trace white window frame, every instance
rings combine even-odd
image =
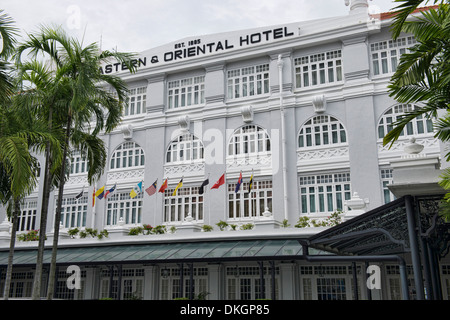
[[[193,106],[203,105],[205,102],[205,76],[203,75],[201,76],[196,76],[179,80],[175,80],[167,82],[167,101],[169,110]]]
[[[399,265],[384,265],[385,271],[386,295],[387,295],[386,299],[391,300],[399,300],[403,299],[402,295],[401,284],[401,278],[399,269]],[[411,300],[415,300],[416,296],[415,284],[414,279],[414,274],[412,265],[407,265],[406,267],[408,288],[409,294]]]
[[[167,150],[166,155],[166,164],[189,163],[195,161],[202,161],[204,158],[204,150],[203,145],[200,139],[193,135],[188,133],[179,136],[174,140],[170,144]]]
[[[70,175],[78,175],[85,174],[87,173],[89,169],[88,162],[85,155],[83,155],[80,151],[76,150],[72,152],[70,159]]]
[[[386,74],[390,74],[395,72],[400,61],[401,55],[407,52],[410,47],[416,43],[414,37],[408,36],[409,37],[404,37],[393,40],[387,40],[375,42],[370,44],[370,54],[372,74],[374,76],[381,76]]]
[[[164,300],[172,300],[177,298],[181,298],[181,288],[180,284],[181,276],[180,272],[181,272],[180,268],[175,267],[167,268],[160,268],[160,282],[159,299]],[[200,293],[204,293],[208,291],[208,274],[209,272],[207,267],[193,267],[194,296],[198,296]],[[188,298],[190,291],[190,272],[188,268],[184,268],[183,273],[184,283],[183,294],[184,292],[184,297]]]
[[[145,163],[145,157],[144,150],[136,143],[131,141],[123,143],[117,147],[111,157],[110,164],[110,170],[117,170],[131,168],[137,168],[144,167]]]
[[[38,200],[36,199],[27,199],[23,201],[20,206],[21,210],[20,215],[16,218],[18,218],[17,231],[28,231],[33,230],[35,229],[37,212],[38,204]]]
[[[237,99],[264,95],[270,93],[269,66],[268,62],[263,64],[256,65],[227,70],[227,89],[228,99]]]
[[[105,225],[109,227],[116,226],[122,218],[125,225],[136,225],[142,223],[143,201],[143,192],[140,192],[135,198],[131,199],[129,192],[116,192],[108,196],[107,203]]]
[[[377,132],[378,139],[381,141],[385,136],[388,133],[394,128],[393,124],[397,121],[401,120],[404,115],[409,112],[420,108],[419,106],[411,104],[399,104],[391,107],[383,113],[378,123]],[[400,135],[399,140],[406,139],[409,137],[417,137],[430,136],[434,135],[433,123],[432,120],[427,119],[424,115],[421,115],[416,118],[408,123]]]
[[[164,207],[164,223],[174,223],[183,222],[190,212],[193,221],[202,222],[204,218],[204,196],[199,194],[199,187],[184,187],[178,189],[176,195],[173,197],[174,187],[165,190]]]
[[[273,190],[272,180],[254,180],[252,189],[250,193],[248,192],[249,188],[249,182],[243,182],[237,193],[235,191],[236,187],[236,183],[231,183],[227,184],[228,196],[228,220],[232,221],[235,220],[244,220],[253,219],[262,216],[267,207],[270,213],[272,212]]]
[[[302,176],[299,177],[299,190],[300,194],[299,198],[300,204],[300,214],[303,215],[311,214],[324,215],[328,215],[340,211],[344,211],[344,201],[351,199],[351,187],[350,172],[343,172],[341,173],[326,173],[314,175]]]
[[[125,107],[123,113],[124,117],[131,117],[147,113],[146,112],[146,102],[147,86],[142,86],[144,87],[139,87],[130,89],[129,94],[126,101]]]
[[[396,198],[394,194],[389,190],[388,185],[393,183],[393,177],[392,172],[394,171],[390,168],[384,168],[380,170],[381,184],[383,200],[385,204],[395,200]]]
[[[260,290],[261,278],[259,266],[228,266],[226,269],[226,300],[249,300],[262,299]],[[272,277],[269,267],[263,267],[264,289],[265,298],[271,298],[272,290]],[[275,298],[279,299],[279,278],[280,272],[278,266],[275,269]]]
[[[344,78],[343,74],[342,51],[339,49],[302,56],[294,59],[295,68],[296,88],[304,88],[342,82]]]
[[[79,199],[75,199],[75,197],[66,197],[62,199],[61,212],[61,221],[64,228],[75,228],[75,227],[79,228],[86,227],[87,216],[88,208],[88,196],[86,195]]]
[[[298,140],[298,148],[302,149],[326,146],[331,146],[348,145],[346,130],[341,122],[334,117],[327,115],[319,115],[308,120],[302,127],[299,133]]]
[[[270,138],[266,130],[260,126],[254,125],[248,125],[240,128],[235,131],[232,136],[229,143],[228,148],[228,156],[233,157],[238,157],[242,155],[253,155],[262,154],[267,155],[271,150],[271,143]]]
[[[122,276],[121,295],[120,299],[126,300],[130,298],[134,295],[138,297],[143,298],[144,294],[145,278],[145,273],[144,269],[140,268],[133,268],[129,269],[122,269]],[[110,276],[110,270],[102,270],[100,284],[100,298],[109,298]],[[119,273],[116,269],[113,272],[113,276],[112,295],[117,298]],[[131,283],[131,292],[127,290],[126,285]]]
[[[315,266],[300,266],[300,282],[301,298],[304,300],[319,300],[320,295],[326,298],[332,298],[330,299],[320,299],[323,300],[335,300],[333,296],[336,292],[335,291],[339,285],[335,282],[340,281],[345,286],[345,290],[338,293],[341,299],[338,300],[353,300],[353,287],[352,283],[353,281],[351,273],[348,267],[344,266],[335,266],[323,265]],[[331,290],[327,291],[321,291],[318,282],[322,282]],[[358,290],[359,294],[362,290]]]

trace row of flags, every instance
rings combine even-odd
[[[116,189],[117,185],[116,184],[111,188],[107,190],[105,185],[96,191],[94,187],[92,203],[94,207],[96,198],[100,200],[104,198],[106,199],[108,195],[112,194]],[[168,179],[166,178],[160,188],[158,190],[158,179],[151,185],[144,191],[150,196],[154,195],[157,191],[158,192],[163,194],[168,187]],[[143,181],[140,181],[130,192],[130,197],[133,199],[143,192]],[[225,184],[225,172],[210,189],[218,189]],[[209,184],[209,178],[206,178],[202,183],[199,189],[199,194],[204,194],[206,186],[210,185]],[[239,192],[240,189],[243,182],[242,172],[241,171],[235,189],[235,193]],[[176,186],[171,196],[176,196],[177,191],[183,186],[183,176]],[[250,193],[252,189],[253,185],[253,174],[252,172],[249,182],[249,187],[247,192]],[[84,190],[74,197],[75,199],[79,199],[84,195]]]

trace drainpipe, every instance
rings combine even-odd
[[[284,204],[284,215],[285,219],[288,219],[288,206],[287,183],[287,177],[286,154],[286,144],[285,121],[285,117],[283,101],[283,68],[284,62],[282,61],[282,57],[281,53],[278,57],[278,61],[277,63],[279,71],[279,80],[280,102],[281,126],[282,148],[282,162],[283,184],[283,188],[284,198],[283,196]]]

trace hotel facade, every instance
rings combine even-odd
[[[418,232],[416,244],[410,232],[403,238],[395,232],[409,227],[408,210],[412,202],[420,225],[422,201],[433,201],[444,193],[437,185],[440,170],[445,167],[445,146],[434,136],[432,120],[424,117],[411,121],[393,147],[383,145],[382,140],[397,119],[420,105],[398,103],[389,96],[387,85],[402,56],[416,42],[413,36],[404,33],[394,41],[389,30],[393,18],[387,14],[368,15],[368,1],[349,1],[349,15],[282,25],[191,37],[143,52],[133,62],[138,70],[131,74],[123,64],[102,65],[102,72],[122,76],[130,90],[121,125],[103,138],[109,156],[103,176],[92,186],[87,181],[87,161],[80,152],[72,150],[69,176],[64,188],[55,299],[124,299],[169,300],[182,297],[230,300],[275,299],[279,300],[374,299],[448,299],[450,294],[450,263],[445,249],[434,251],[424,245]],[[17,241],[10,297],[31,297],[37,242]],[[18,228],[19,234],[39,228],[43,179],[41,175],[39,187],[23,201]],[[0,287],[3,294],[11,226],[2,208],[0,218]],[[45,262],[49,263],[57,190],[50,195]],[[101,239],[68,234],[74,229],[108,230],[108,236]],[[81,285],[73,290],[68,284],[68,266],[76,266]],[[329,221],[337,212],[343,222],[337,226],[311,226],[312,222]],[[402,210],[388,227],[376,220],[389,220],[393,210]],[[101,199],[94,194],[99,190],[112,191]],[[138,227],[144,227],[143,234],[131,235]],[[145,235],[147,225],[152,225],[154,233]],[[43,168],[45,157],[37,155]],[[44,283],[48,281],[45,264]],[[166,180],[168,188],[160,190]]]

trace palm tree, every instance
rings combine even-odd
[[[66,166],[70,145],[80,146],[82,141],[87,151],[89,167],[88,177],[90,184],[103,173],[106,157],[103,144],[97,136],[102,132],[110,132],[120,123],[123,107],[128,91],[124,82],[117,76],[101,74],[100,65],[113,59],[128,66],[130,72],[135,72],[135,67],[131,64],[132,54],[107,51],[100,52],[97,44],[91,44],[85,47],[75,39],[71,38],[60,28],[52,29],[44,26],[38,36],[30,35],[30,39],[18,48],[18,60],[24,51],[29,50],[33,56],[43,52],[54,64],[55,77],[66,93],[66,104],[57,110],[54,110],[65,131],[63,146],[63,159],[60,169],[60,177],[64,177],[66,173]],[[52,299],[53,293],[60,219],[65,179],[60,179],[54,227],[54,236],[47,294],[47,299]]]
[[[396,141],[406,125],[420,115],[436,118],[435,126],[436,132],[435,137],[443,141],[450,141],[450,12],[448,0],[424,1],[439,4],[438,9],[431,9],[421,12],[421,16],[411,21],[406,20],[409,14],[415,11],[423,1],[413,0],[395,0],[403,3],[397,7],[398,11],[392,28],[394,38],[398,37],[401,31],[412,33],[417,40],[417,44],[411,48],[409,53],[404,54],[401,59],[398,68],[392,78],[389,86],[390,94],[398,101],[402,103],[410,103],[419,102],[424,103],[423,107],[408,113],[401,119],[395,123],[392,131],[387,134],[383,141],[385,145]],[[442,206],[441,214],[445,219],[450,220],[450,192],[445,197]],[[450,189],[450,170],[445,170],[441,178],[440,185],[446,189]],[[439,118],[440,110],[446,111],[445,115]],[[446,156],[446,161],[450,161],[450,152]]]
[[[410,52],[402,55],[398,68],[392,77],[388,87],[391,95],[399,102],[406,103],[423,102],[425,106],[408,113],[394,124],[394,129],[384,137],[384,144],[392,143],[397,140],[406,125],[420,115],[438,118],[438,110],[446,110],[450,102],[450,68],[449,64],[450,44],[450,18],[448,5],[440,5],[439,8],[421,12],[421,16],[414,20],[403,22],[401,30],[413,34],[416,39],[417,44],[410,48]],[[396,21],[401,21],[399,13]],[[405,11],[409,12],[411,8]],[[415,2],[410,0],[408,2]]]
[[[23,63],[18,62],[17,67],[17,77],[18,85],[23,89],[20,95],[16,95],[13,100],[14,104],[25,114],[33,115],[38,118],[48,122],[48,129],[57,131],[61,126],[54,115],[54,110],[60,109],[67,103],[65,93],[60,84],[54,76],[54,72],[46,65],[35,60]],[[45,150],[45,161],[43,173],[44,179],[42,204],[41,209],[39,235],[37,260],[34,279],[32,295],[33,299],[40,299],[41,284],[42,278],[43,258],[47,226],[48,208],[50,197],[51,187],[57,187],[61,178],[58,170],[61,163],[56,161],[61,149],[52,149],[49,143]],[[58,137],[62,144],[62,134]]]
[[[58,147],[58,142],[42,123],[34,119],[30,122],[27,117],[24,117],[11,107],[0,104],[0,160],[1,188],[0,197],[4,205],[9,202],[12,203],[12,219],[13,224],[12,229],[7,272],[5,285],[4,298],[7,299],[9,295],[9,289],[12,271],[12,267],[15,242],[15,232],[17,229],[17,218],[20,211],[20,201],[33,190],[37,183],[36,175],[38,162],[31,152],[42,152],[48,141],[54,146]]]

